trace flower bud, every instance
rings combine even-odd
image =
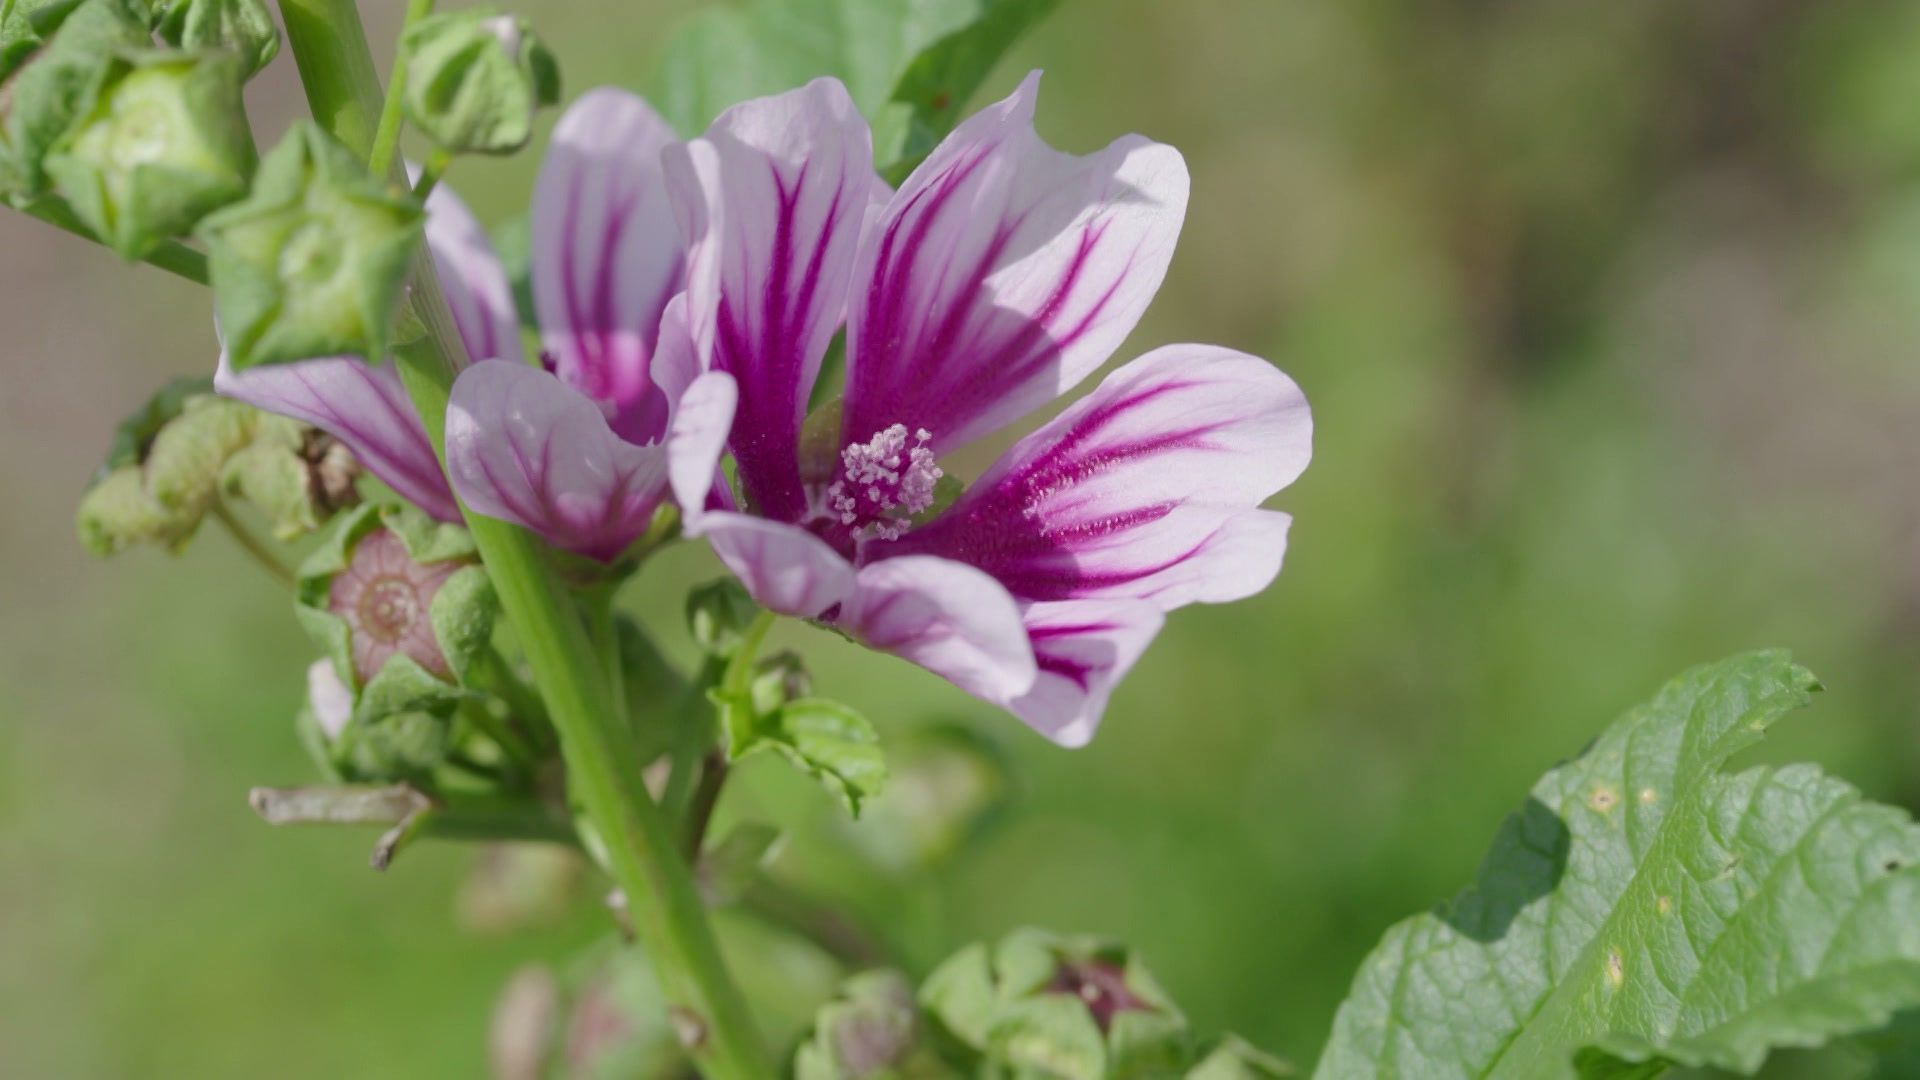
[[[560,97],[559,72],[552,56],[522,18],[479,11],[465,11],[431,16],[418,22],[404,35],[400,45],[408,62],[403,102],[409,122],[446,150],[457,153],[506,154],[520,150],[531,138],[533,115],[539,108],[555,104]]]
[[[1164,1075],[1178,1072],[1192,1055],[1184,1016],[1135,957],[1125,947],[1092,939],[1065,938],[1032,929],[1011,933],[991,949],[979,944],[963,949],[928,977],[920,993],[923,1005],[951,1036],[1017,1073],[1035,1072],[1077,1080],[1119,1075]]]
[[[922,1023],[910,982],[898,972],[881,970],[859,974],[845,982],[840,999],[823,1007],[818,1013],[812,1038],[800,1047],[795,1058],[795,1080],[859,1080],[863,1078],[957,1075],[943,1066],[922,1044]]]
[[[167,386],[119,426],[107,459],[80,505],[77,525],[82,544],[97,555],[110,555],[138,543],[154,543],[176,550],[185,544],[218,498],[218,479],[229,457],[248,443],[261,416],[255,410],[205,393],[205,380],[181,380]]]
[[[356,715],[435,708],[461,697],[453,683],[466,673],[490,640],[495,600],[465,529],[433,522],[411,507],[368,505],[347,514],[301,570],[298,593],[301,620],[328,651],[342,680],[356,691]]]
[[[694,589],[689,593],[686,605],[686,615],[692,637],[703,651],[715,657],[725,659],[740,648],[747,629],[759,614],[760,610],[740,585],[732,578],[723,578]]]
[[[43,194],[48,183],[43,164],[47,152],[89,106],[102,74],[120,51],[151,46],[148,18],[141,0],[83,0],[77,5],[57,3],[26,3],[0,17],[0,27],[16,27],[12,34],[0,33],[0,78],[8,65],[19,65],[0,97],[6,106],[4,144],[0,146],[0,188],[14,188],[29,196]]]
[[[101,72],[90,105],[47,153],[43,167],[58,192],[96,235],[125,258],[138,259],[163,241],[190,230],[204,215],[244,196],[255,159],[241,99],[242,71],[234,54],[222,52],[178,53],[144,51],[116,56]]]
[[[217,49],[229,51],[241,61],[243,79],[249,79],[267,66],[280,50],[280,39],[278,30],[264,0],[154,0],[157,31],[162,40],[175,47],[188,50]]]
[[[376,360],[384,356],[410,261],[422,235],[425,213],[414,199],[392,195],[367,172],[358,158],[311,123],[301,123],[262,160],[249,197],[202,220],[199,232],[208,245],[216,306],[234,369],[320,356],[350,354]]]
[[[184,546],[198,526],[201,514],[170,510],[156,502],[146,489],[143,471],[135,464],[115,468],[96,480],[81,499],[76,516],[76,530],[83,547],[96,556],[110,556],[137,544],[155,544],[176,550]]]
[[[325,433],[286,418],[263,413],[258,420],[252,442],[229,459],[222,472],[221,489],[227,497],[251,502],[269,517],[276,539],[288,541],[316,530],[339,511],[358,504],[359,498],[355,483],[362,469],[344,445]]]

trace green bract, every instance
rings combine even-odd
[[[352,153],[311,123],[301,123],[262,160],[250,197],[203,220],[199,232],[208,245],[215,298],[231,362],[236,369],[321,356],[351,354],[377,361],[384,356],[410,261],[421,238],[425,215],[417,200],[389,193]]]
[[[819,1010],[812,1037],[800,1046],[795,1058],[794,1073],[796,1080],[861,1080],[865,1078],[908,1080],[912,1078],[959,1077],[965,1074],[942,1061],[925,1046],[922,1018],[911,985],[904,976],[890,970],[859,974],[845,982],[840,998]]]
[[[4,135],[0,140],[0,191],[12,190],[38,196],[47,188],[43,160],[49,149],[89,106],[103,72],[121,50],[146,48],[152,41],[145,10],[137,0],[87,0],[75,7],[58,4],[21,4],[0,21],[30,28],[0,47],[12,49],[0,63],[26,64],[10,78],[0,99],[6,109]]]
[[[126,258],[138,259],[163,241],[187,231],[207,213],[243,197],[255,161],[241,98],[242,70],[234,54],[222,52],[179,53],[147,51],[118,55],[102,70],[89,107],[48,151],[43,166],[59,193],[97,236]]]
[[[279,31],[264,0],[155,0],[157,33],[168,44],[184,49],[224,49],[235,55],[242,65],[242,78],[250,78],[268,65],[277,54],[280,47]]]
[[[408,121],[448,151],[459,153],[508,154],[522,148],[531,139],[533,115],[539,108],[556,104],[560,95],[559,71],[553,58],[523,18],[473,10],[429,16],[406,31],[400,45],[408,59],[403,101]]]
[[[1124,946],[1089,938],[1067,938],[1028,928],[1013,932],[992,947],[977,943],[961,950],[927,977],[919,998],[946,1035],[994,1064],[1023,1075],[1073,1080],[1178,1075],[1194,1056],[1185,1017],[1142,965]]]
[[[226,496],[247,501],[267,515],[277,539],[290,540],[318,529],[337,511],[359,502],[355,483],[362,470],[345,445],[301,423],[270,414],[260,414],[251,443],[228,459],[221,475],[221,489]]]
[[[1765,651],[1694,669],[1615,723],[1579,758],[1546,774],[1494,842],[1475,885],[1444,908],[1391,929],[1360,971],[1316,1074],[1325,1078],[1424,1076],[1527,1078],[1653,1076],[1669,1062],[1751,1073],[1774,1046],[1806,1046],[1885,1024],[1896,1010],[1920,1005],[1920,832],[1904,811],[1864,801],[1856,790],[1806,764],[1723,774],[1720,766],[1818,688],[1813,676],[1779,652]]]

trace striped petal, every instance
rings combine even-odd
[[[446,426],[447,467],[456,493],[473,511],[528,527],[559,547],[605,562],[616,558],[647,529],[667,487],[667,450],[660,445],[634,446],[617,436],[596,404],[547,372],[508,361],[487,361],[468,368],[456,380],[448,406]]]
[[[678,399],[666,441],[671,489],[681,512],[685,530],[696,533],[709,506],[726,507],[726,478],[719,468],[737,404],[737,387],[731,375],[718,371],[701,374]]]
[[[1012,711],[1037,731],[1063,747],[1076,748],[1086,745],[1097,730],[1113,688],[1128,672],[1163,625],[1165,617],[1155,605],[1142,601],[1071,601],[1031,604],[1022,614],[1039,673],[1032,689],[1011,704]]]
[[[1022,600],[1125,598],[1149,600],[1164,611],[1192,602],[1225,602],[1258,592],[1277,574],[1285,547],[1287,515],[1254,509],[1300,474],[1310,457],[1311,419],[1304,397],[1292,381],[1260,358],[1211,346],[1182,345],[1159,349],[1115,371],[1098,389],[1012,448],[943,515],[890,544],[868,546],[869,557],[927,553],[966,562],[988,572]]]
[[[741,389],[732,445],[744,491],[760,513],[780,521],[798,521],[807,510],[795,454],[802,416],[826,349],[841,322],[859,233],[876,185],[868,127],[838,80],[820,79],[787,94],[745,102],[724,112],[702,137],[666,154],[668,178],[688,245],[688,317],[693,338],[708,367],[733,374]]]
[[[604,405],[616,431],[633,443],[656,441],[665,430],[668,400],[653,384],[650,367],[662,311],[683,284],[683,260],[661,170],[661,150],[676,139],[671,129],[641,98],[619,89],[601,88],[584,93],[558,122],[536,184],[532,216],[532,285],[543,345],[555,373],[569,386]]]
[[[853,567],[821,539],[797,526],[729,511],[707,513],[698,525],[698,532],[754,599],[764,607],[779,614],[808,619],[823,618],[838,614],[854,592],[855,580]]]
[[[864,566],[858,571],[854,596],[838,623],[867,645],[914,662],[989,703],[1005,707],[1032,689],[1038,672],[1016,602],[992,578],[968,565],[933,557],[907,557]]]
[[[523,356],[512,285],[484,228],[458,196],[445,186],[437,186],[428,197],[426,238],[440,276],[441,284],[470,361],[500,359],[521,360]]]
[[[1010,422],[1057,397],[1099,367],[1137,323],[1164,277],[1185,212],[1188,189],[1186,167],[1177,151],[1137,136],[1124,137],[1096,154],[1080,158],[1047,147],[1032,127],[1038,80],[1036,72],[1010,97],[963,122],[904,183],[861,244],[849,314],[845,438],[859,442],[897,423],[930,431],[936,451],[948,450]]]
[[[441,521],[458,522],[461,515],[426,433],[391,363],[373,367],[354,357],[325,358],[252,368],[243,373],[233,371],[224,350],[219,359],[214,384],[217,392],[266,411],[292,418],[327,432],[346,446],[364,467],[402,497]]]

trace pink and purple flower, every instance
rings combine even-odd
[[[1175,607],[1243,598],[1264,588],[1280,570],[1290,518],[1259,505],[1302,473],[1310,457],[1311,417],[1298,386],[1263,360],[1219,346],[1165,346],[1117,369],[1088,395],[1014,445],[951,505],[934,513],[944,456],[1045,406],[1099,368],[1137,323],[1164,277],[1185,212],[1188,176],[1176,150],[1133,135],[1085,158],[1054,151],[1032,130],[1038,76],[964,123],[893,193],[873,174],[869,130],[837,80],[731,108],[698,140],[666,150],[667,180],[687,238],[686,324],[703,368],[733,377],[739,402],[726,440],[736,463],[738,497],[690,467],[673,478],[691,532],[703,536],[759,602],[778,612],[829,623],[873,647],[900,655],[1013,712],[1055,742],[1076,747],[1092,737],[1110,693]],[[834,332],[846,326],[846,387],[836,437],[823,448],[802,435],[808,401]]]

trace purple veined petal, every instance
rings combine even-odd
[[[518,318],[511,284],[487,233],[462,200],[445,186],[437,186],[427,198],[426,238],[440,276],[441,284],[470,361],[504,359],[523,360]]]
[[[844,606],[853,595],[855,583],[854,567],[822,540],[798,526],[727,511],[706,513],[699,523],[698,532],[758,603],[776,613],[802,618],[820,618]]]
[[[667,173],[688,251],[688,309],[694,340],[707,366],[734,374],[742,395],[731,442],[743,489],[760,513],[777,520],[799,521],[808,509],[797,466],[797,443],[805,406],[830,340],[844,317],[846,295],[859,238],[875,186],[870,131],[839,80],[821,78],[795,91],[739,104],[718,117],[703,137],[666,153]]]
[[[1302,473],[1310,457],[1312,416],[1294,381],[1257,357],[1212,346],[1180,345],[1157,350],[1115,371],[1095,391],[1013,447],[946,512],[888,546],[870,546],[869,555],[934,554],[979,566],[1024,600],[1147,598],[1165,611],[1192,602],[1222,602],[1258,592],[1277,572],[1285,549],[1286,516],[1253,509]]]
[[[1067,601],[1032,604],[1022,613],[1039,669],[1033,688],[1012,703],[1009,709],[1046,738],[1065,748],[1086,746],[1096,732],[1113,689],[1128,672],[1160,630],[1166,618],[1156,606],[1143,601]]]
[[[664,446],[636,446],[615,435],[598,406],[547,372],[509,361],[484,361],[461,372],[452,389],[446,421],[447,462],[454,489],[471,510],[530,528],[561,548],[604,561],[613,560],[647,529],[667,487],[667,456]]]
[[[968,565],[934,557],[909,556],[868,565],[859,569],[853,601],[836,621],[864,643],[920,665],[987,702],[1004,707],[1032,690],[1038,672],[1016,602],[995,580]]]
[[[1039,75],[1036,71],[1012,96],[963,122],[901,186],[881,219],[862,241],[849,308],[845,442],[860,442],[896,423],[931,432],[933,449],[944,452],[1018,418],[1058,396],[1097,369],[1135,326],[1162,282],[1185,214],[1189,179],[1179,152],[1138,136],[1125,136],[1098,153],[1079,158],[1050,148],[1032,127]]]
[[[687,532],[695,533],[717,487],[724,489],[726,480],[719,470],[737,404],[737,387],[733,378],[723,371],[700,374],[679,398],[665,443],[668,457],[670,485]]]
[[[608,407],[613,428],[631,443],[655,442],[665,430],[668,406],[649,375],[656,334],[665,305],[683,286],[683,257],[661,170],[660,151],[676,139],[671,129],[641,98],[622,90],[601,87],[583,94],[558,122],[537,181],[532,212],[532,287],[544,345],[554,370],[567,385]]]
[[[402,497],[440,521],[460,522],[461,514],[426,433],[391,363],[373,366],[353,357],[332,357],[256,367],[236,373],[222,351],[213,384],[219,393],[247,404],[315,426],[341,441],[364,467]]]

